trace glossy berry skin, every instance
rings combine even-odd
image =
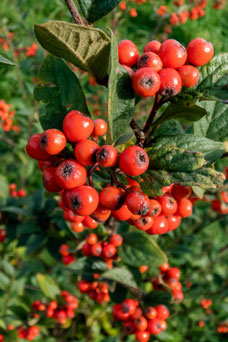
[[[179,74],[175,69],[169,68],[165,68],[159,72],[160,80],[160,87],[159,92],[162,96],[169,97],[177,95],[181,90],[182,85],[181,80],[181,78]]]
[[[125,192],[120,188],[112,186],[107,186],[101,190],[99,197],[100,199],[100,205],[104,208],[111,210],[117,210],[123,205],[125,198]]]
[[[67,159],[69,160],[65,160],[61,163],[59,165],[56,170],[55,179],[59,186],[63,189],[70,189],[83,185],[86,181],[87,174],[84,166],[75,160],[71,159]]]
[[[141,330],[142,331],[147,329],[148,323],[146,318],[142,316],[140,317],[135,319],[134,324],[135,322],[135,326],[137,330]]]
[[[134,322],[132,321],[125,321],[123,324],[123,329],[125,333],[125,334],[130,335],[134,333],[136,329],[135,328]]]
[[[162,68],[163,65],[161,60],[159,56],[156,54],[152,52],[145,52],[139,59],[137,65],[138,69],[146,67],[152,68],[157,72],[159,72]]]
[[[99,148],[99,145],[92,140],[86,139],[87,140],[82,140],[76,144],[74,152],[75,156],[76,159],[82,164],[86,166],[90,166],[96,163],[96,153]]]
[[[119,42],[118,47],[119,63],[126,66],[130,67],[134,66],[137,62],[139,57],[139,54],[138,50],[136,46],[132,41],[128,40],[123,40]]]
[[[140,330],[136,331],[135,337],[138,342],[145,342],[149,341],[150,335],[151,334],[147,331],[143,331]]]
[[[144,173],[147,169],[149,165],[149,160],[148,156],[146,152],[143,148],[140,147],[135,145],[136,146],[130,146],[125,149],[120,155],[119,160],[119,166],[122,172],[129,176],[138,176]]]
[[[166,306],[162,305],[158,305],[156,308],[157,314],[157,319],[162,320],[166,320],[169,316],[169,311]]]
[[[56,172],[56,168],[54,167],[49,167],[45,169],[42,175],[42,182],[44,187],[48,192],[55,193],[61,191],[61,188],[57,182],[55,176]]]
[[[35,134],[30,137],[26,146],[26,153],[32,158],[37,160],[44,161],[50,159],[50,155],[45,151],[41,148],[40,142],[41,138],[41,134],[37,133],[38,134]]]
[[[181,222],[181,217],[176,215],[169,215],[171,216],[167,217],[168,225],[169,229],[168,227],[168,231],[172,231],[178,228]]]
[[[145,310],[145,315],[148,319],[152,319],[156,318],[157,314],[157,312],[155,308],[153,307],[146,307]]]
[[[177,69],[177,70],[180,75],[183,87],[191,87],[195,86],[198,82],[200,74],[198,70],[194,66],[188,65],[184,65]]]
[[[78,222],[82,222],[83,220],[83,216],[76,215],[75,213],[72,212],[74,211],[68,210],[64,212],[64,219],[69,222],[73,222],[77,223]]]
[[[86,256],[90,256],[91,254],[91,246],[87,243],[85,243],[82,247],[82,253]],[[101,252],[102,251],[102,247],[100,244],[101,248]]]
[[[92,218],[90,216],[86,216],[83,221],[83,225],[88,228],[91,229],[96,229],[98,227],[98,223]]]
[[[117,220],[121,221],[125,221],[130,219],[133,214],[132,213],[128,208],[128,207],[125,202],[121,207],[120,209],[113,211],[112,210],[112,214]]]
[[[159,53],[159,56],[161,59],[165,68],[173,68],[175,69],[180,67],[185,64],[185,63],[187,59],[187,52],[184,46],[182,45],[177,41],[173,39],[168,39],[162,43]]]
[[[111,211],[102,207],[99,205],[95,211],[91,214],[91,217],[98,222],[104,222],[108,219],[111,214]]]
[[[65,117],[63,123],[63,127],[64,133],[68,140],[72,142],[76,142],[78,141],[87,139],[92,133],[94,128],[94,123],[92,119],[79,111],[73,110],[68,113]]]
[[[134,221],[134,224],[137,229],[141,230],[146,231],[152,227],[153,223],[153,218],[149,216],[144,216],[142,217],[141,217]]]
[[[81,233],[84,229],[84,224],[81,222],[72,222],[71,225],[71,230],[72,230],[77,233]]]
[[[168,230],[168,223],[166,217],[164,215],[160,215],[158,216],[153,218],[153,224],[148,233],[153,235],[156,234],[165,234]]]
[[[182,217],[189,217],[192,213],[193,206],[191,201],[187,199],[182,199],[178,201],[178,208],[176,214],[177,215],[178,215]]]
[[[88,216],[92,214],[97,208],[99,203],[99,196],[97,192],[94,188],[87,185],[83,185],[73,189],[70,193],[69,200],[69,205],[71,210],[78,215],[84,216]]]
[[[178,300],[180,302],[183,300],[184,296],[183,292],[180,290],[175,290],[177,289],[173,290],[172,294],[174,298]]]
[[[70,255],[66,255],[62,257],[62,261],[64,265],[68,265],[74,262],[75,262],[76,259],[75,258],[73,255],[69,254]]]
[[[142,97],[147,97],[154,96],[159,89],[160,87],[160,79],[159,75],[153,68],[145,67],[137,70],[132,76],[132,87],[136,94]]]
[[[126,198],[126,203],[129,209],[133,214],[140,215],[147,215],[150,209],[150,201],[148,196],[140,191],[136,191],[129,192]]]
[[[103,146],[97,150],[96,155],[96,159],[99,164],[100,165],[104,167],[112,167],[116,165],[118,160],[118,153],[116,149],[113,146],[109,145],[105,145]]]
[[[137,304],[135,300],[131,299],[128,299],[124,300],[121,304],[121,309],[123,313],[127,313],[129,316],[134,314],[136,310]]]
[[[82,280],[80,281],[79,281],[77,285],[79,290],[81,293],[85,293],[89,291],[90,287],[90,283],[88,281]]]
[[[103,248],[102,252],[105,258],[112,258],[116,253],[116,246],[110,243],[106,245]]]
[[[188,59],[188,61],[192,64],[196,66],[201,66],[209,62],[213,56],[214,52],[214,50],[213,45],[209,42],[208,42],[201,38],[198,38],[191,40],[187,47]]]
[[[66,144],[67,141],[65,136],[60,130],[54,129],[49,129],[45,131],[44,131],[41,136],[40,143],[41,148],[51,155],[55,155],[59,153],[65,148]]]
[[[95,243],[95,244],[91,246],[91,254],[98,257],[99,256],[102,254],[102,245],[99,243]]]
[[[156,217],[156,216],[160,215],[162,208],[161,210],[161,205],[157,200],[151,199],[150,202],[150,209],[147,215],[152,217]]]
[[[159,196],[157,199],[161,205],[162,210],[162,214],[165,215],[172,215],[176,212],[177,208],[177,204],[176,200],[172,197],[167,195],[162,195],[164,196]]]
[[[180,277],[180,269],[175,267],[171,268],[167,271],[167,275],[170,279],[171,278],[178,280]]]
[[[168,263],[164,263],[166,264],[161,265],[159,268],[161,272],[166,272],[169,268],[170,267]]]
[[[153,40],[149,42],[145,45],[143,52],[144,50],[144,54],[146,52],[153,52],[157,54],[158,54],[161,47],[161,43],[160,42],[156,40]]]
[[[189,197],[191,194],[191,187],[185,187],[181,185],[174,184],[171,191],[172,195],[176,200],[185,199],[189,198]]]
[[[156,319],[149,320],[148,325],[148,330],[152,335],[156,335],[160,333],[162,330],[161,326],[161,322],[160,319],[154,318]]]
[[[106,134],[107,130],[107,123],[102,119],[97,119],[95,120],[94,121],[94,127],[93,134],[95,134],[97,136],[102,136]]]
[[[0,243],[1,243],[5,240],[6,236],[6,230],[4,229],[0,229]]]
[[[68,253],[69,249],[69,246],[66,244],[62,244],[59,249],[59,253],[63,256],[65,255],[69,255],[69,251]]]
[[[117,247],[122,245],[123,241],[123,239],[121,235],[119,234],[115,234],[113,235],[112,235],[110,239],[110,243],[116,246]]]

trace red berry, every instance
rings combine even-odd
[[[55,193],[61,191],[61,187],[57,184],[55,176],[56,174],[56,168],[54,167],[49,167],[45,169],[42,175],[42,182],[44,187],[48,192]]]
[[[166,263],[161,266],[159,268],[161,272],[166,272],[169,268],[170,267],[168,263]]]
[[[148,233],[153,235],[156,234],[165,234],[168,230],[168,222],[165,216],[164,215],[160,215],[158,216],[153,218],[153,224]]]
[[[132,41],[128,40],[123,40],[119,42],[118,47],[119,63],[130,67],[134,66],[137,62],[139,57],[139,53],[137,48],[135,44]]]
[[[132,76],[132,86],[136,94],[140,96],[145,97],[154,96],[157,91],[159,90],[160,86],[160,79],[159,75],[153,68],[145,67],[137,70]]]
[[[105,258],[112,258],[116,253],[116,246],[113,244],[110,243],[108,244],[103,247],[103,251],[102,251]]]
[[[126,321],[123,323],[123,327],[125,334],[129,335],[134,333],[136,329],[135,328],[134,322],[132,321]]]
[[[192,210],[193,206],[191,201],[187,199],[182,199],[178,201],[178,208],[176,214],[177,215],[181,216],[182,217],[188,217],[192,214]]]
[[[60,163],[56,170],[55,179],[59,186],[63,189],[70,189],[83,185],[86,181],[87,174],[86,171],[85,167],[75,160],[71,159],[69,159]]]
[[[178,280],[180,277],[180,269],[175,267],[171,268],[167,271],[167,273],[168,277],[171,278]]]
[[[134,73],[134,71],[129,67],[125,65],[122,65],[122,66],[128,73],[131,78]]]
[[[171,191],[174,198],[178,200],[185,198],[184,199],[190,198],[189,197],[191,194],[191,187],[185,187],[181,185],[174,184]]]
[[[120,208],[123,204],[125,199],[125,192],[120,188],[119,188],[112,186],[108,186],[101,190],[99,197],[100,205],[104,208],[111,210],[116,210]]]
[[[113,146],[109,145],[105,145],[103,146],[97,150],[96,155],[96,159],[99,164],[100,165],[104,167],[112,167],[116,165],[118,160],[118,153],[116,149]]]
[[[111,214],[111,211],[102,207],[99,205],[95,211],[91,214],[91,217],[98,222],[104,222],[108,219]]]
[[[89,245],[93,245],[96,244],[98,239],[96,234],[90,233],[92,234],[89,234],[86,238],[86,240]]]
[[[187,57],[187,52],[184,46],[182,45],[177,41],[173,39],[168,39],[162,43],[159,53],[159,55],[162,61],[165,68],[171,68],[175,69],[185,64]]]
[[[153,52],[157,54],[158,54],[161,46],[161,43],[160,42],[156,40],[153,40],[149,42],[145,45],[143,52],[144,50],[144,54],[146,52]]]
[[[161,320],[156,318],[154,319],[149,320],[148,325],[148,330],[152,335],[156,335],[160,333],[162,331],[161,324]]]
[[[80,280],[82,281],[79,281],[77,285],[79,290],[81,293],[85,293],[89,291],[90,287],[90,283],[84,280]]]
[[[42,133],[40,140],[40,144],[41,148],[49,154],[51,155],[55,155],[59,153],[65,148],[66,144],[67,141],[65,136],[60,130],[54,129],[48,129]]]
[[[176,215],[172,215],[168,217],[167,216],[168,226],[168,231],[172,231],[176,229],[180,225],[181,221],[181,217]]]
[[[150,202],[150,209],[147,215],[152,217],[156,217],[156,216],[160,215],[162,208],[161,210],[161,205],[157,200],[151,199]]]
[[[177,70],[180,75],[183,87],[191,87],[195,86],[198,82],[200,74],[198,70],[194,66],[188,65],[184,65],[177,69]]]
[[[209,42],[208,42],[201,38],[198,38],[191,40],[187,47],[188,59],[188,61],[192,64],[196,66],[201,66],[209,62],[213,56],[214,52],[214,50],[213,45]]]
[[[150,337],[150,333],[147,331],[143,331],[137,330],[139,331],[136,331],[135,337],[137,341],[142,342],[146,342],[148,341]]]
[[[88,185],[83,185],[85,186],[80,186],[76,188],[72,189],[72,190],[69,196],[69,205],[71,210],[78,215],[87,216],[91,215],[96,209],[98,207],[99,201],[99,196],[96,190]]]
[[[94,124],[92,119],[79,111],[75,110],[73,110],[68,113],[65,117],[63,123],[63,129],[66,136],[69,141],[74,142],[87,139],[92,133],[92,132],[94,128]]]
[[[35,134],[30,137],[28,142],[26,146],[26,151],[27,153],[31,158],[43,161],[48,160],[50,157],[50,155],[45,151],[41,148],[40,142],[41,138],[41,134],[37,133],[38,134]]]
[[[138,69],[146,67],[152,68],[155,70],[153,71],[159,72],[162,68],[163,65],[161,60],[159,56],[156,54],[152,52],[147,52],[143,54],[138,61],[137,65]]]
[[[127,313],[129,316],[134,314],[135,310],[136,312],[137,302],[135,300],[131,299],[128,299],[124,300],[121,304],[121,309],[123,313]]]
[[[90,216],[86,216],[83,221],[83,225],[90,229],[94,229],[98,227],[98,223],[92,218]]]
[[[147,329],[148,323],[146,318],[142,316],[140,317],[135,319],[134,324],[135,322],[135,326],[137,330],[141,330],[142,331]]]
[[[138,176],[144,173],[147,169],[149,165],[149,159],[147,154],[145,150],[142,148],[138,146],[129,146],[120,154],[119,161],[119,166],[122,172],[123,172],[129,176]]]
[[[26,191],[24,189],[20,189],[17,193],[18,197],[26,197],[27,195]]]
[[[146,307],[145,310],[145,315],[148,319],[152,319],[156,318],[157,314],[157,312],[155,308],[153,307]]]
[[[116,234],[112,235],[110,239],[110,243],[116,246],[121,246],[123,242],[123,238],[122,237],[120,234]]]
[[[97,119],[95,120],[94,121],[94,127],[93,134],[95,134],[97,136],[101,136],[106,134],[107,130],[107,123],[102,119]]]
[[[72,222],[71,225],[71,230],[72,230],[77,233],[81,233],[84,229],[84,224],[81,222]]]
[[[82,222],[84,217],[82,216],[76,215],[73,211],[69,210],[68,210],[66,211],[65,211],[63,216],[66,221],[71,222],[76,222],[74,223]]]
[[[177,204],[176,200],[172,197],[167,195],[162,195],[164,196],[159,196],[157,199],[158,201],[161,205],[162,210],[162,214],[167,215],[172,215],[176,212],[177,208]]]
[[[112,214],[117,220],[124,221],[128,220],[132,216],[132,212],[128,209],[128,206],[124,203],[120,209],[113,211],[112,210]]]
[[[141,230],[146,231],[152,227],[153,223],[153,218],[149,216],[144,216],[142,217],[141,217],[134,221],[134,224],[137,229]]]
[[[99,256],[101,255],[102,251],[102,245],[100,243],[96,243],[92,245],[91,248],[91,254],[98,257]]]
[[[126,203],[129,209],[133,214],[140,215],[147,215],[150,209],[150,201],[147,195],[141,192],[136,190],[129,193],[128,194],[126,198]]]
[[[76,261],[76,259],[73,255],[69,254],[70,255],[64,255],[62,258],[62,260],[63,264],[68,265]]]
[[[87,140],[83,140],[77,143],[74,152],[76,159],[82,164],[86,166],[90,166],[96,163],[96,153],[99,148],[99,145],[93,141],[88,139]]]
[[[162,305],[158,305],[156,308],[157,314],[157,319],[162,320],[166,320],[169,316],[169,311],[166,306]]]
[[[181,78],[179,74],[175,69],[169,68],[165,68],[159,72],[160,80],[160,87],[159,92],[162,96],[169,97],[177,95],[181,90],[182,85],[181,80]]]
[[[69,251],[68,253],[69,249],[69,246],[66,244],[62,244],[59,249],[59,253],[63,256],[65,255],[69,255]]]

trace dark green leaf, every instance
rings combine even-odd
[[[7,179],[4,175],[0,174],[0,197],[5,198],[8,196],[8,183]]]
[[[36,251],[42,246],[44,245],[47,240],[47,234],[45,233],[42,233],[38,234],[32,234],[29,238],[26,244],[27,249],[26,250],[26,255],[30,255],[28,254],[33,253]]]
[[[56,297],[60,292],[60,290],[58,286],[53,279],[48,276],[47,276],[40,273],[36,275],[38,283],[38,284],[40,288],[44,295],[48,297],[48,298],[55,299]]]
[[[40,121],[44,130],[51,128],[56,128],[62,130],[62,125],[65,115],[71,110],[78,110],[86,114],[90,114],[86,104],[86,100],[79,82],[76,76],[63,61],[59,58],[49,55],[45,60],[39,72],[38,77],[39,84],[34,88],[34,96],[37,101],[43,101],[46,105],[46,113],[40,115]]]
[[[3,64],[13,66],[15,65],[15,63],[6,58],[0,54],[0,64]]]
[[[132,88],[131,79],[127,71],[123,67],[119,65],[118,60],[118,48],[116,38],[111,31],[111,68],[108,86],[108,130],[107,135],[109,143],[115,142],[119,138],[121,134],[125,132],[132,118],[135,104],[135,94]]]
[[[155,306],[160,304],[165,305],[166,305],[170,304],[172,297],[170,293],[163,291],[152,291],[147,295],[145,299],[145,303],[149,306]]]
[[[41,25],[35,25],[35,33],[38,40],[44,49],[45,49],[49,52],[70,62],[81,69],[89,72],[98,80],[103,80],[107,73],[109,61],[110,47],[110,39],[104,32],[98,29],[81,25],[72,24],[58,21],[50,21]]]
[[[130,289],[133,288],[133,289],[137,289],[137,285],[135,281],[132,273],[125,267],[116,267],[111,270],[104,272],[101,277],[103,279],[110,279],[119,283],[125,286]]]
[[[94,0],[78,0],[80,6],[83,13],[83,14],[88,21],[88,22],[92,23],[98,20],[106,15],[110,12],[119,4],[121,0],[98,0],[100,1]]]
[[[104,272],[108,270],[108,268],[106,264],[102,261],[96,258],[90,258],[82,257],[78,259],[77,260],[77,261],[68,266],[67,269],[68,270],[72,271],[78,274],[87,273],[102,272]]]
[[[129,265],[137,267],[137,266],[146,265],[156,267],[162,265],[167,261],[167,257],[159,247],[155,241],[143,231],[133,231],[122,234],[124,242],[120,249],[120,256],[123,262]]]
[[[109,292],[111,300],[117,303],[120,303],[126,299],[128,291],[127,287],[125,287],[118,283],[116,283],[114,291],[112,292],[110,288],[109,291]]]
[[[131,133],[122,135],[116,140],[115,145],[116,146],[122,145],[126,143],[133,138],[134,135]]]
[[[142,189],[147,195],[153,196],[162,195],[161,191],[162,187],[167,186],[173,183],[180,184],[184,186],[198,186],[204,189],[214,189],[220,185],[224,183],[225,178],[224,174],[213,169],[204,167],[196,171],[190,172],[170,172],[163,170],[150,170],[143,174],[142,177],[144,180],[141,185]]]
[[[189,151],[199,152],[203,153],[204,157],[207,161],[212,163],[221,157],[225,151],[225,148],[224,143],[219,142],[203,137],[199,137],[192,134],[178,134],[180,135],[170,136],[166,136],[156,139],[156,147],[159,148],[165,148],[165,146],[170,145],[174,145],[182,149],[185,149]]]
[[[33,221],[29,221],[29,222],[22,223],[17,226],[17,232],[18,236],[29,234],[30,235],[32,234],[40,231],[40,226],[36,223],[38,222]]]

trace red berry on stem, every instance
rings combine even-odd
[[[136,94],[140,96],[145,97],[154,96],[159,89],[160,87],[160,78],[158,73],[152,68],[145,67],[137,70],[132,76],[132,86]]]
[[[168,222],[165,216],[164,215],[160,215],[158,216],[153,218],[153,224],[148,233],[153,235],[156,234],[165,234],[168,230]]]
[[[209,42],[208,42],[201,38],[195,38],[188,44],[187,49],[188,57],[188,61],[192,64],[196,66],[201,66],[209,62],[213,56],[214,52],[214,50],[213,45]]]
[[[41,134],[37,133],[38,134],[35,134],[30,137],[28,142],[26,146],[26,151],[29,156],[34,159],[42,161],[45,161],[50,159],[50,155],[45,151],[41,148],[40,142],[41,138]]]
[[[138,61],[137,65],[138,69],[146,67],[152,68],[157,72],[159,72],[162,68],[163,65],[161,60],[159,56],[156,54],[152,52],[147,52],[143,54]]]
[[[191,87],[195,86],[198,82],[200,74],[198,70],[194,66],[188,65],[184,65],[177,69],[177,70],[180,75],[183,87]]]
[[[161,204],[162,212],[162,214],[167,215],[172,215],[176,212],[177,208],[177,204],[176,200],[172,197],[167,195],[165,195],[157,197],[157,201]]]
[[[133,214],[140,215],[147,215],[150,209],[150,201],[148,196],[140,191],[136,191],[129,192],[126,198],[126,203],[129,209]]]
[[[153,52],[157,54],[158,54],[161,47],[161,43],[160,42],[156,40],[153,40],[149,42],[145,45],[143,52],[144,50],[144,54],[146,52]]]
[[[125,198],[125,192],[120,188],[112,186],[107,186],[101,190],[99,197],[100,199],[100,205],[104,208],[111,210],[117,210],[123,205]]]
[[[187,199],[182,199],[178,201],[178,208],[176,214],[177,215],[178,215],[182,217],[189,217],[192,213],[193,206],[191,201]]]
[[[134,221],[134,224],[137,229],[141,230],[146,231],[152,227],[153,223],[153,218],[149,216],[144,216],[142,217],[141,217]]]
[[[97,119],[95,120],[94,121],[94,127],[93,134],[98,135],[96,136],[101,136],[106,134],[107,130],[107,123],[102,119]]]
[[[169,68],[165,68],[159,72],[160,80],[160,87],[159,92],[162,96],[169,97],[177,95],[181,90],[182,85],[181,80],[181,78],[179,74],[175,69]]]
[[[69,196],[69,205],[71,210],[78,215],[87,216],[91,215],[96,209],[98,207],[99,201],[99,196],[96,190],[88,185],[83,185],[85,186],[80,186],[72,190]]]
[[[60,163],[56,170],[55,179],[59,186],[63,189],[70,189],[83,185],[86,181],[87,174],[86,171],[85,167],[75,160],[71,159],[69,159]]]
[[[112,167],[116,165],[118,160],[118,153],[116,149],[113,146],[109,145],[105,145],[103,146],[97,150],[96,155],[96,159],[99,164],[100,165],[104,167]]]
[[[63,123],[63,128],[65,135],[69,141],[74,142],[87,139],[92,133],[94,126],[93,120],[88,116],[76,110],[73,110],[68,113],[65,117]]]
[[[139,53],[137,48],[135,44],[132,41],[128,40],[123,40],[119,42],[118,47],[119,63],[130,67],[134,66],[137,62],[139,57]]]
[[[56,168],[54,167],[49,167],[45,169],[42,175],[42,182],[45,189],[49,192],[55,193],[61,191],[61,188],[57,182],[55,176],[56,172]]]
[[[44,131],[41,136],[40,143],[41,148],[51,155],[55,155],[59,153],[65,148],[66,144],[67,141],[65,136],[60,130],[54,129],[49,129],[45,131]]]
[[[98,222],[104,222],[108,219],[111,214],[111,211],[102,207],[99,205],[95,211],[91,214],[91,217]]]
[[[88,139],[84,140],[82,140],[76,144],[76,146],[74,152],[76,159],[82,164],[86,166],[90,166],[96,163],[96,153],[99,148],[99,145],[93,141]]]
[[[159,56],[161,59],[165,68],[171,68],[175,69],[180,67],[185,64],[187,57],[187,52],[184,46],[177,41],[173,39],[168,39],[162,43],[159,53]]]
[[[138,146],[129,146],[120,154],[119,161],[119,166],[121,170],[121,171],[130,176],[138,176],[144,173],[147,169],[149,165],[149,159],[147,154],[145,150],[142,148]]]
[[[169,215],[171,216],[167,217],[168,225],[169,229],[168,227],[168,231],[172,231],[176,229],[180,225],[181,221],[181,217],[176,215]]]

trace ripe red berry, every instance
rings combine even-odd
[[[135,337],[138,342],[146,342],[148,341],[150,337],[150,333],[147,331],[143,331],[140,330],[136,331]]]
[[[117,210],[123,205],[125,198],[125,193],[123,190],[123,189],[112,186],[107,186],[101,190],[99,197],[100,199],[100,205],[104,208],[111,210]]]
[[[102,252],[105,258],[112,258],[116,253],[116,246],[114,244],[108,243],[110,244],[105,245],[103,248]]]
[[[188,65],[184,65],[177,69],[177,70],[180,75],[183,87],[191,87],[195,86],[198,82],[200,74],[198,70],[194,66]]]
[[[83,185],[86,181],[87,174],[86,171],[85,167],[75,160],[71,159],[67,159],[60,163],[56,170],[55,179],[59,186],[63,189],[70,189]]]
[[[153,52],[157,54],[158,54],[161,46],[161,43],[160,42],[156,40],[153,40],[149,42],[145,45],[143,52],[144,50],[144,54],[146,52]]]
[[[180,269],[175,267],[171,268],[167,271],[167,273],[168,277],[171,278],[178,280],[180,277]]]
[[[148,230],[148,233],[153,235],[156,234],[165,234],[168,230],[168,222],[165,216],[164,215],[160,215],[158,216],[153,218],[153,223],[152,227]]]
[[[79,290],[81,293],[85,293],[89,291],[90,287],[90,283],[88,281],[82,280],[80,281],[79,281],[77,285]]]
[[[147,67],[152,68],[157,72],[159,72],[162,68],[163,65],[161,60],[160,57],[156,54],[152,52],[147,52],[143,54],[138,61],[137,65],[138,69],[141,68]]]
[[[28,142],[26,146],[26,151],[28,155],[32,158],[37,160],[44,161],[50,159],[50,155],[45,151],[41,148],[40,142],[41,138],[41,134],[37,133],[38,134],[35,134],[30,137]]]
[[[161,324],[161,320],[156,318],[154,319],[149,320],[148,325],[148,330],[152,335],[156,335],[160,333],[162,331]]]
[[[138,176],[144,173],[147,169],[149,165],[149,160],[148,156],[146,152],[143,148],[140,147],[135,145],[136,146],[130,146],[126,148],[125,149],[120,155],[119,160],[119,166],[122,172],[129,176]]]
[[[112,167],[116,165],[118,160],[118,153],[116,149],[113,146],[109,145],[105,145],[103,146],[97,150],[96,155],[96,159],[99,164],[100,165],[104,167]]]
[[[84,217],[82,216],[76,215],[73,211],[69,210],[65,211],[63,216],[65,220],[69,222],[73,222],[77,223],[78,222],[82,222]]]
[[[184,296],[183,292],[180,290],[175,290],[177,289],[173,290],[172,294],[174,298],[178,300],[180,302],[183,300]]]
[[[181,221],[181,217],[176,215],[169,215],[171,216],[167,217],[168,225],[169,229],[168,227],[168,231],[172,231],[176,229],[180,225]]]
[[[90,216],[86,216],[83,221],[83,225],[90,229],[94,229],[98,227],[98,223],[92,218]]]
[[[137,62],[139,57],[139,53],[137,48],[135,44],[132,41],[128,40],[123,40],[119,42],[118,47],[119,63],[130,67],[134,66]]]
[[[69,246],[66,244],[62,244],[59,249],[59,253],[63,256],[65,255],[69,255]]]
[[[71,230],[72,230],[77,233],[81,233],[84,229],[84,224],[81,222],[72,222],[71,225]]]
[[[137,229],[141,230],[146,231],[152,227],[153,223],[153,218],[149,216],[144,216],[142,217],[141,217],[134,221],[134,224]]]
[[[91,248],[91,254],[98,257],[99,256],[101,255],[102,251],[102,245],[100,243],[96,243],[92,245]]]
[[[150,209],[147,215],[152,217],[156,217],[156,216],[160,215],[162,208],[161,210],[161,205],[157,200],[151,199],[150,202]]]
[[[142,316],[140,317],[135,319],[134,324],[135,322],[135,326],[137,330],[141,330],[142,331],[147,329],[148,323],[146,318]]]
[[[102,119],[97,119],[95,120],[94,121],[94,127],[93,134],[95,134],[97,136],[101,136],[106,134],[107,130],[107,123]]]
[[[146,265],[141,265],[139,268],[140,273],[145,273],[148,269],[149,267]]]
[[[166,272],[169,268],[170,267],[168,263],[164,263],[166,264],[161,265],[159,268],[161,272]]]
[[[181,90],[182,85],[181,80],[181,78],[179,74],[175,69],[169,68],[165,68],[159,72],[160,80],[160,87],[159,92],[162,96],[169,97],[177,95]]]
[[[125,334],[130,335],[134,333],[136,329],[135,328],[134,322],[132,321],[126,321],[124,322],[123,323],[123,329],[125,333]]]
[[[112,214],[117,220],[124,221],[128,220],[132,216],[132,212],[128,209],[128,207],[125,202],[120,209],[113,211],[112,210]]]
[[[129,316],[134,314],[135,310],[136,312],[137,302],[135,300],[131,299],[128,299],[124,300],[121,304],[121,309],[123,313],[127,313]]]
[[[94,188],[87,185],[83,185],[85,186],[80,186],[71,190],[69,197],[69,205],[71,210],[78,215],[87,216],[91,215],[97,208],[99,203],[99,196],[97,192]]]
[[[94,128],[94,124],[92,119],[86,115],[77,110],[73,110],[68,113],[65,117],[63,123],[63,127],[64,133],[68,140],[72,142],[75,142],[86,139],[91,135]]]
[[[145,316],[149,319],[153,319],[156,318],[157,314],[157,312],[155,308],[153,307],[146,307],[144,311],[145,312]]]
[[[153,68],[145,67],[137,70],[132,76],[132,86],[136,94],[140,96],[145,97],[154,96],[157,91],[159,90],[160,86],[160,79],[159,75]]]
[[[90,166],[96,163],[96,153],[99,148],[99,145],[93,141],[88,139],[84,140],[82,140],[76,144],[76,146],[74,152],[76,159],[82,164],[86,166]]]
[[[185,198],[184,199],[190,198],[189,197],[191,194],[191,187],[185,187],[181,185],[174,184],[171,191],[174,198],[178,200]]]
[[[191,40],[187,47],[188,59],[188,61],[192,64],[196,66],[201,66],[209,62],[213,56],[214,52],[214,50],[213,45],[209,42],[208,42],[201,38],[196,38],[192,40]]]
[[[133,214],[140,215],[147,215],[150,209],[150,201],[148,196],[140,191],[136,191],[129,192],[126,198],[126,203],[129,209]]]
[[[157,201],[161,204],[162,212],[163,215],[172,215],[176,212],[177,208],[177,204],[176,200],[172,197],[167,195],[162,195],[164,196],[159,196],[157,199]]]
[[[60,130],[54,129],[48,129],[42,133],[40,140],[40,144],[41,148],[51,155],[55,155],[59,153],[65,148],[66,144],[67,141],[65,136]]]
[[[48,192],[55,193],[61,191],[61,187],[58,184],[55,177],[56,173],[56,168],[54,167],[49,167],[45,169],[42,175],[42,183],[44,187]]]
[[[169,311],[167,307],[163,305],[159,305],[156,307],[157,315],[157,319],[162,320],[166,320],[169,316]]]
[[[187,199],[182,199],[178,201],[178,208],[176,214],[177,215],[178,215],[182,217],[189,217],[192,213],[193,206],[191,201]]]
[[[162,43],[159,53],[159,55],[162,61],[165,68],[173,68],[175,69],[180,67],[185,64],[187,57],[187,52],[184,46],[182,45],[177,41],[173,39],[168,39]]]
[[[110,239],[110,243],[116,246],[121,246],[123,242],[123,238],[122,237],[120,234],[116,234],[112,235]]]
[[[76,261],[76,257],[75,259],[74,255],[68,254],[70,255],[64,255],[62,258],[62,260],[63,264],[68,265]]]
[[[17,193],[17,196],[20,197],[26,197],[27,195],[26,191],[24,189],[20,189]]]
[[[98,222],[104,222],[108,219],[111,214],[111,211],[102,207],[99,205],[95,211],[91,214],[91,217]]]

